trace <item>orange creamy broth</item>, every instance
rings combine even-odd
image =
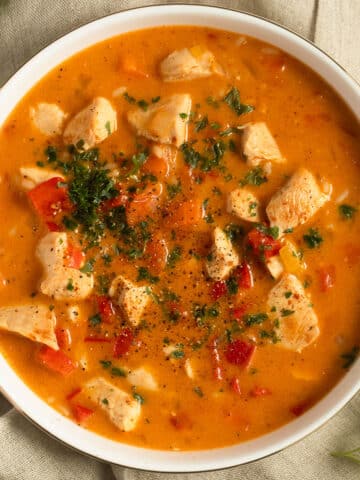
[[[66,354],[81,366],[68,376],[62,377],[41,365],[36,359],[39,346],[28,340],[5,332],[0,333],[0,346],[5,357],[29,386],[59,411],[73,419],[72,406],[77,403],[94,410],[85,427],[116,440],[152,448],[177,449],[199,449],[225,446],[260,436],[294,419],[294,407],[307,409],[329,391],[345,372],[341,356],[360,342],[357,321],[360,309],[357,288],[359,276],[359,214],[351,221],[341,220],[335,199],[347,189],[349,194],[344,203],[360,206],[359,157],[360,148],[358,124],[341,100],[317,75],[293,58],[251,37],[240,43],[236,34],[209,29],[188,27],[165,27],[118,36],[96,45],[74,56],[48,74],[20,102],[0,132],[0,198],[2,225],[0,244],[0,275],[5,282],[0,288],[0,306],[36,302],[55,305],[58,326],[71,332],[72,343]],[[226,197],[250,169],[241,158],[239,136],[224,137],[224,141],[234,140],[238,152],[225,152],[225,163],[235,178],[227,182],[222,175],[202,174],[203,183],[192,182],[180,152],[177,157],[176,177],[182,182],[182,196],[202,202],[209,197],[206,211],[212,213],[215,223],[202,222],[188,233],[177,229],[177,238],[173,241],[170,228],[160,217],[154,231],[167,240],[169,250],[179,243],[184,253],[175,268],[161,270],[159,284],[181,296],[181,306],[187,314],[177,323],[164,321],[159,307],[151,302],[143,316],[148,328],[139,328],[130,352],[118,359],[112,358],[112,343],[85,343],[83,338],[99,330],[88,325],[87,317],[94,313],[94,302],[80,302],[81,320],[73,323],[66,314],[67,305],[36,292],[42,269],[33,253],[46,230],[12,180],[21,166],[33,166],[44,159],[43,151],[47,145],[61,146],[61,137],[48,138],[38,132],[29,119],[29,108],[40,102],[56,103],[71,117],[98,96],[108,98],[118,113],[118,130],[99,145],[101,158],[112,161],[112,154],[122,152],[127,156],[135,153],[136,139],[124,113],[133,108],[122,96],[112,98],[112,92],[123,85],[135,99],[163,98],[174,93],[190,93],[193,109],[222,126],[265,121],[273,134],[287,163],[273,167],[267,183],[249,188],[258,197],[263,213],[270,198],[299,166],[306,166],[318,179],[325,179],[333,185],[331,200],[307,223],[288,236],[303,250],[307,268],[300,279],[311,283],[307,290],[319,319],[320,337],[300,353],[292,352],[257,337],[257,348],[248,369],[230,364],[225,358],[226,341],[218,345],[224,380],[215,380],[212,353],[207,341],[201,349],[193,350],[190,344],[204,336],[206,331],[196,325],[192,313],[192,303],[214,305],[210,292],[212,283],[203,273],[203,263],[188,253],[190,249],[203,256],[208,254],[213,227],[235,222],[249,230],[249,225],[226,212]],[[128,392],[132,391],[127,378],[114,377],[100,364],[99,360],[111,360],[114,366],[132,368],[146,366],[152,371],[159,385],[159,391],[151,392],[140,387],[135,390],[145,398],[138,426],[131,432],[120,432],[99,408],[95,408],[83,392],[69,402],[65,396],[98,374]],[[211,50],[228,75],[177,83],[164,83],[158,73],[158,64],[174,50],[199,44]],[[222,335],[231,325],[231,307],[244,303],[250,312],[264,312],[268,290],[276,283],[261,265],[251,258],[255,286],[218,300],[219,316],[212,319],[215,326],[214,335]],[[242,102],[256,106],[252,113],[237,117],[224,103],[217,109],[205,102],[206,97],[222,98],[232,85],[239,89]],[[135,282],[138,265],[149,267],[145,258],[132,262],[120,255],[107,268],[100,259],[96,264],[96,275],[117,271]],[[320,288],[319,269],[333,265],[336,273],[334,287],[324,292]],[[163,353],[164,338],[184,345],[184,357],[168,360]],[[323,238],[320,248],[308,249],[302,237],[310,227],[318,228]],[[145,78],[124,72],[123,61],[133,57],[138,68],[149,75]],[[195,378],[191,379],[185,374],[184,363],[188,357],[194,362]],[[209,136],[209,129],[196,133],[190,123],[189,140]],[[117,310],[116,325],[107,327],[111,333],[127,323]],[[255,338],[261,326],[248,329],[241,338]],[[233,377],[240,379],[241,396],[230,387]],[[258,387],[268,390],[266,395],[257,397],[250,393]],[[107,238],[101,246],[105,249],[115,242]],[[222,195],[213,194],[214,186],[221,190]],[[178,199],[170,203],[176,211]],[[87,257],[96,255],[92,249]]]

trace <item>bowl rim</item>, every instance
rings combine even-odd
[[[337,413],[360,390],[360,357],[344,376],[326,395],[302,416],[267,434],[249,441],[227,447],[202,450],[175,452],[166,450],[155,450],[113,441],[78,426],[52,408],[29,388],[9,365],[0,353],[0,370],[4,373],[0,378],[0,391],[15,407],[21,413],[39,428],[68,447],[92,458],[123,467],[149,471],[176,473],[198,473],[228,468],[262,459],[298,442],[319,428]],[[255,29],[266,31],[269,25],[281,36],[286,37],[289,43],[294,42],[296,36],[301,42],[300,50],[314,49],[312,54],[326,60],[332,70],[342,77],[340,81],[345,89],[346,83],[350,91],[358,89],[359,85],[344,68],[312,42],[288,28],[255,14],[213,5],[196,5],[178,3],[174,4],[150,5],[131,8],[105,16],[84,24],[61,36],[37,53],[10,77],[0,91],[0,103],[7,100],[7,94],[16,88],[22,75],[26,75],[31,67],[44,57],[59,48],[71,38],[107,23],[123,19],[132,14],[151,20],[151,13],[147,16],[148,12],[168,13],[189,16],[208,13],[214,22],[216,12],[225,16],[234,15],[239,25],[239,30],[244,27],[241,23],[247,20],[254,21]],[[86,46],[73,49],[71,55],[67,54],[35,79],[21,95],[15,94],[16,102],[4,114],[0,114],[0,126],[15,106],[34,85],[58,64],[96,43],[112,38],[117,34],[111,33],[96,41],[89,41]],[[329,83],[358,119],[360,115],[360,106],[356,112],[356,105],[350,105],[347,98]],[[160,26],[160,23],[146,26],[124,29],[116,35],[133,31]],[[177,22],[173,21],[162,25],[182,25],[205,26],[206,23]],[[121,464],[118,458],[105,453],[112,448],[122,450]],[[236,451],[251,447],[254,443],[259,445],[252,454],[240,453]],[[258,33],[249,35],[271,44],[275,42],[261,38]],[[317,68],[298,58],[302,62],[321,76]],[[208,27],[230,30],[222,25],[216,26],[209,23]],[[288,52],[288,45],[279,46],[274,44]],[[100,444],[93,450],[91,442]],[[275,437],[275,445],[270,446],[266,443],[272,443]],[[32,406],[26,405],[26,400],[30,400]],[[218,452],[221,458],[213,459]],[[334,401],[338,393],[339,399]],[[46,416],[46,422],[41,416]],[[100,454],[97,449],[103,450]],[[60,427],[64,429],[59,432]]]

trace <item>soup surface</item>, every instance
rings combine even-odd
[[[150,448],[185,450],[219,447],[261,436],[304,413],[336,384],[356,357],[359,347],[360,182],[360,158],[359,125],[341,100],[316,74],[287,54],[257,40],[207,28],[165,27],[126,34],[93,46],[56,67],[21,100],[0,131],[0,197],[1,213],[0,258],[0,351],[29,386],[48,403],[78,424],[112,439]]]

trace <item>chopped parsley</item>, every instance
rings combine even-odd
[[[208,96],[206,99],[206,103],[211,106],[215,108],[215,109],[219,108],[220,105],[218,101],[213,98],[212,96]]]
[[[262,185],[262,184],[267,182],[268,180],[261,167],[259,166],[247,172],[244,178],[239,182],[241,186],[249,185],[258,186]]]
[[[292,292],[290,291],[286,291],[284,294],[285,298],[287,298],[287,299],[291,297],[292,296]]]
[[[239,288],[237,279],[232,276],[230,276],[226,281],[226,285],[228,293],[231,295],[235,295],[238,291]]]
[[[214,168],[218,168],[226,150],[226,145],[222,140],[217,141],[217,142],[210,138],[209,143],[209,147],[202,153],[194,149],[192,144],[188,142],[183,143],[180,147],[180,151],[181,151],[184,157],[185,162],[189,167],[193,168],[197,168],[205,172],[209,172]]]
[[[195,122],[195,131],[198,132],[204,129],[208,126],[209,123],[208,118],[209,117],[205,116],[200,119],[200,120]]]
[[[344,219],[349,220],[347,219],[352,219],[358,209],[350,205],[346,204],[342,204],[338,206],[338,210],[341,217]]]
[[[248,314],[244,315],[244,321],[246,326],[249,327],[253,325],[261,324],[262,323],[266,320],[268,319],[268,315],[265,313],[258,313],[256,314]]]
[[[323,239],[320,234],[318,230],[313,228],[310,228],[307,234],[304,235],[303,238],[309,248],[313,249],[319,247],[323,241]]]
[[[295,311],[293,310],[283,308],[283,309],[280,310],[281,315],[282,317],[286,317],[291,315],[295,313]]]
[[[123,96],[126,101],[131,104],[135,104],[136,103],[136,99],[128,94],[128,92],[124,92]]]
[[[186,113],[181,112],[183,113],[179,113],[179,115],[181,119],[184,119],[188,118],[188,114]]]
[[[226,235],[231,241],[233,243],[239,243],[242,239],[244,235],[244,230],[242,226],[240,225],[230,223],[225,226],[224,231]]]
[[[176,182],[178,183],[170,184],[166,184],[166,187],[169,198],[172,199],[179,193],[182,191],[182,186],[180,181]]]
[[[230,91],[227,93],[223,99],[224,102],[235,112],[237,116],[248,113],[252,112],[254,109],[254,107],[250,105],[244,104],[241,103],[240,99],[240,95],[239,91],[236,87],[232,87]]]
[[[167,260],[167,266],[171,267],[169,268],[174,268],[177,261],[178,262],[180,260],[182,252],[182,250],[180,246],[175,246],[171,252],[169,254]]]
[[[120,367],[112,367],[110,371],[112,376],[125,377],[127,376],[127,374],[126,370]]]
[[[105,124],[105,128],[107,132],[108,135],[111,135],[111,128],[110,121],[107,121]]]
[[[67,290],[72,291],[74,290],[73,279],[71,278],[69,279],[68,280],[68,284],[67,282],[66,288]]]
[[[274,239],[277,239],[279,236],[279,228],[276,226],[272,227],[268,227],[265,225],[260,223],[255,225],[255,228],[262,233],[268,236],[270,236]]]
[[[172,351],[170,355],[170,357],[176,359],[180,359],[184,357],[184,351],[180,349],[178,349],[173,351]]]
[[[138,400],[138,403],[142,405],[143,403],[144,405],[145,400],[143,396],[136,392],[133,393],[133,397],[137,402]]]
[[[152,275],[146,267],[138,267],[138,275],[136,280],[138,281],[147,280],[152,284],[159,282],[159,277],[155,276]]]
[[[102,321],[100,313],[97,313],[89,317],[89,319],[88,319],[91,326],[94,326],[92,327],[99,325],[101,322]]]
[[[202,390],[199,386],[195,386],[197,387],[194,387],[193,391],[201,398],[205,395],[204,394]]]

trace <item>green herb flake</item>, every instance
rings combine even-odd
[[[40,161],[37,161],[36,164],[38,167],[43,168],[45,166],[44,162]]]
[[[176,182],[178,183],[170,184],[166,184],[166,187],[169,198],[172,199],[179,193],[181,193],[182,189],[182,186],[180,181]]]
[[[295,313],[295,311],[293,310],[283,308],[280,312],[282,317],[286,317],[291,315]]]
[[[204,129],[208,126],[209,122],[208,123],[208,118],[209,117],[205,116],[200,119],[200,120],[195,122],[195,131],[198,132]]]
[[[100,401],[105,405],[109,405],[109,402],[107,398],[104,398]]]
[[[159,96],[155,96],[157,97],[153,97],[151,100],[152,103],[157,103],[160,99],[161,97]]]
[[[268,319],[268,315],[265,313],[259,313],[255,314],[248,314],[244,315],[244,321],[246,326],[249,327],[254,325],[261,324],[266,320]]]
[[[97,313],[89,317],[89,319],[88,319],[91,326],[93,326],[93,327],[98,325],[101,324],[102,321],[100,313]]]
[[[287,299],[291,297],[292,296],[292,292],[290,291],[288,291],[284,293],[285,298],[287,298]]]
[[[146,267],[138,267],[138,272],[137,281],[148,280],[151,284],[158,283],[160,279],[156,276],[153,276]]]
[[[307,234],[304,235],[303,238],[309,248],[313,249],[315,248],[319,248],[319,247],[323,241],[323,239],[320,234],[318,230],[313,228],[310,228]]]
[[[105,128],[109,137],[111,134],[111,128],[110,121],[107,121],[105,124]]]
[[[184,357],[184,352],[182,350],[178,349],[171,352],[170,356],[171,358],[180,359]]]
[[[204,395],[204,394],[202,390],[199,386],[197,386],[193,388],[193,390],[201,399]]]
[[[99,362],[103,367],[103,368],[107,369],[111,367],[112,363],[111,361],[107,360],[100,360]]]
[[[238,283],[236,279],[234,277],[230,276],[226,281],[226,285],[228,293],[231,295],[235,295],[238,291]]]
[[[188,118],[188,114],[186,113],[179,113],[179,115],[181,119],[185,119]]]
[[[68,284],[67,282],[66,288],[67,290],[72,291],[74,290],[73,279],[71,278],[69,279],[68,280]]]
[[[175,246],[169,254],[167,260],[167,266],[170,268],[174,268],[177,261],[178,262],[180,259],[182,254],[182,250],[180,246]]]
[[[268,180],[263,170],[263,169],[259,166],[247,172],[244,178],[239,182],[241,186],[249,185],[258,186],[262,185],[262,184],[267,182]]]
[[[347,204],[342,204],[338,206],[338,210],[340,215],[343,219],[348,220],[353,218],[355,214],[358,210],[357,208]]]
[[[140,405],[144,404],[145,400],[143,396],[136,392],[133,393],[133,397]]]
[[[128,94],[128,92],[125,92],[123,95],[123,96],[127,102],[131,104],[135,104],[136,103],[136,99]]]
[[[142,99],[138,101],[137,104],[143,111],[147,111],[149,105],[148,102],[147,102],[143,99]]]
[[[210,106],[211,106],[216,109],[219,108],[220,105],[218,101],[211,96],[208,96],[206,99],[206,103]]]
[[[85,263],[80,269],[81,272],[87,274],[92,273],[94,270],[94,265],[95,261],[94,259],[90,259],[85,262]]]
[[[224,102],[235,112],[237,116],[248,113],[252,112],[254,109],[254,107],[250,105],[244,104],[241,103],[240,99],[240,95],[239,91],[236,87],[232,87],[230,91],[227,93],[223,99]]]
[[[127,375],[127,373],[123,368],[119,367],[112,367],[111,370],[111,375],[113,376],[122,377],[126,377]]]

